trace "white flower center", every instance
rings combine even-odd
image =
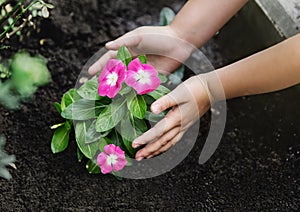
[[[107,77],[107,84],[111,86],[116,86],[116,85],[118,78],[118,74],[114,72],[112,73],[110,73]]]
[[[144,71],[145,70],[139,70],[135,75],[134,77],[137,82],[144,84],[151,84],[150,75],[149,73]]]
[[[110,154],[107,158],[107,163],[111,165],[113,165],[117,163],[117,159],[118,159],[117,155],[113,154]]]

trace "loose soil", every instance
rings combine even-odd
[[[68,149],[61,154],[53,155],[50,148],[52,133],[50,126],[61,121],[53,105],[54,101],[59,101],[63,93],[73,87],[83,66],[91,56],[107,42],[141,25],[157,25],[160,11],[163,6],[171,6],[176,12],[182,5],[184,1],[169,0],[165,1],[103,0],[85,0],[77,1],[66,0],[62,1],[51,1],[55,6],[50,18],[38,24],[39,32],[33,32],[29,38],[25,36],[22,42],[18,41],[13,42],[10,49],[5,51],[1,57],[7,58],[19,49],[27,49],[30,53],[43,55],[48,61],[53,80],[49,85],[38,90],[33,100],[22,105],[20,110],[13,112],[0,108],[0,133],[7,137],[6,151],[17,156],[17,170],[11,170],[14,179],[8,182],[0,178],[0,209],[4,211],[24,210],[33,211],[45,210],[54,211],[58,210],[73,211],[118,211],[210,211],[221,210],[230,211],[263,210],[298,211],[300,203],[300,178],[299,110],[300,100],[295,88],[271,94],[237,99],[228,101],[228,116],[225,132],[219,148],[210,160],[205,165],[198,165],[198,159],[209,128],[208,115],[204,117],[198,141],[189,156],[178,166],[166,174],[152,179],[138,180],[125,179],[118,181],[111,175],[89,175],[85,168],[85,164],[77,162],[76,151],[73,135]],[[222,49],[222,43],[218,41],[222,36],[222,32],[207,43],[202,50],[217,68],[233,61]],[[45,39],[44,45],[40,45],[40,39]]]

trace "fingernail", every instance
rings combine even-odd
[[[144,160],[143,159],[143,157],[139,157],[135,160],[140,161]]]
[[[140,146],[137,144],[133,144],[132,147],[134,148],[138,148]]]
[[[111,42],[107,42],[106,45],[109,46],[113,44],[115,42],[113,41],[109,41]]]
[[[152,107],[152,111],[155,113],[159,113],[160,111],[160,105],[158,104],[153,104]]]

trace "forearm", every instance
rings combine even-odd
[[[179,37],[183,39],[197,47],[201,47],[207,41],[244,5],[248,0],[189,0],[177,15],[174,20],[170,25],[173,30]]]
[[[231,98],[249,95],[265,93],[283,89],[294,85],[300,83],[300,34],[295,36],[272,47],[233,64],[217,70],[217,74],[224,88],[226,98]]]

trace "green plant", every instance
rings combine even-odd
[[[35,92],[39,86],[43,86],[50,82],[51,78],[50,73],[46,65],[46,61],[40,56],[31,57],[28,53],[24,52],[20,52],[15,54],[12,59],[4,62],[0,66],[0,73],[3,78],[0,78],[0,104],[10,109],[17,109],[21,101],[24,101],[32,97]]]
[[[35,27],[34,19],[38,16],[45,18],[49,17],[49,9],[55,8],[54,6],[45,2],[42,0],[27,1],[25,0],[1,0],[0,3],[0,43],[3,43],[4,40],[8,39],[15,34],[20,36],[22,29],[27,26],[31,27]]]
[[[15,161],[15,156],[13,155],[9,155],[4,151],[5,139],[4,137],[0,135],[0,177],[2,177],[9,180],[12,176],[11,175],[9,172],[6,167],[8,166],[15,167],[14,163]]]
[[[52,126],[55,130],[51,145],[52,153],[58,153],[63,151],[68,147],[69,141],[69,136],[74,122],[76,142],[78,147],[78,160],[80,161],[84,158],[88,158],[87,168],[90,173],[100,173],[100,167],[103,174],[110,173],[118,175],[119,168],[124,166],[130,164],[130,158],[134,157],[137,151],[131,145],[133,140],[148,130],[151,122],[157,122],[166,115],[163,113],[156,115],[150,112],[150,105],[157,99],[168,93],[169,89],[160,84],[166,82],[167,78],[159,74],[152,66],[148,65],[146,56],[142,55],[137,58],[132,58],[126,47],[120,47],[117,58],[109,60],[98,78],[94,77],[77,89],[72,89],[65,93],[62,98],[61,103],[54,103],[57,110],[65,120],[65,122]],[[113,165],[105,168],[101,162],[104,157]],[[116,170],[111,161],[120,162]],[[111,154],[112,150],[118,152],[117,154]],[[127,163],[125,160],[126,155]]]

